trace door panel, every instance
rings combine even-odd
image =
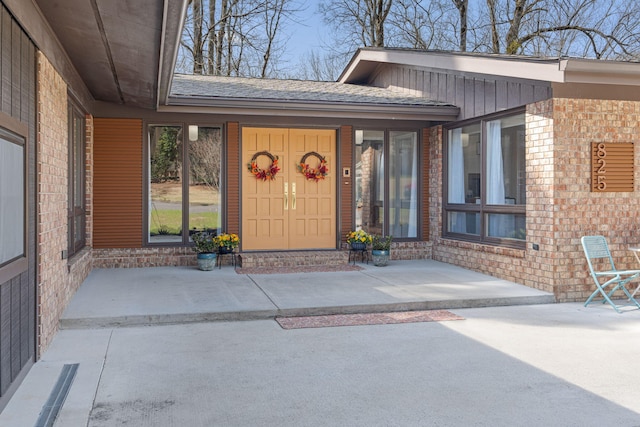
[[[243,177],[242,240],[243,250],[333,249],[336,245],[336,184],[334,171],[330,170],[324,180],[309,180],[298,171],[297,166],[305,155],[310,152],[316,152],[325,157],[330,169],[336,160],[336,132],[332,130],[302,129],[277,129],[243,128],[242,134],[243,154],[243,164],[248,164],[255,153],[267,151],[278,158],[279,171],[274,180],[264,181],[257,179],[247,171],[245,166]],[[269,167],[270,159],[266,156],[261,156],[256,159],[259,167],[263,169]],[[314,156],[310,156],[306,162],[314,169],[320,161]]]
[[[296,209],[292,212],[297,225],[290,238],[290,249],[324,249],[335,248],[336,244],[335,228],[336,192],[335,172],[332,168],[336,163],[335,152],[336,148],[335,139],[335,130],[316,130],[292,129],[290,133],[292,142],[290,151],[296,165],[308,152],[316,152],[325,157],[330,168],[329,173],[322,181],[309,180],[295,169],[292,179],[296,185]],[[306,162],[314,169],[319,162],[315,156],[309,156]]]
[[[244,250],[288,249],[288,228],[286,227],[284,189],[287,166],[285,148],[288,142],[288,131],[284,129],[273,129],[243,128],[242,133],[243,154],[242,207],[242,244]],[[259,180],[247,171],[246,165],[250,163],[254,154],[263,151],[267,151],[278,158],[278,164],[281,170],[276,175],[274,180],[268,181]],[[259,167],[265,169],[270,165],[270,159],[266,156],[261,156],[256,159]]]

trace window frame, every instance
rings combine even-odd
[[[226,180],[226,161],[227,157],[226,142],[226,128],[221,124],[173,120],[161,121],[152,120],[144,122],[145,136],[143,147],[144,165],[144,199],[143,243],[144,247],[177,247],[193,245],[188,228],[189,218],[189,180],[183,180],[181,184],[182,198],[181,202],[182,230],[180,241],[160,241],[156,242],[150,241],[149,229],[150,203],[150,184],[151,176],[150,163],[151,159],[150,144],[150,128],[155,127],[181,127],[184,138],[182,149],[182,168],[183,176],[190,176],[184,172],[189,170],[189,143],[188,134],[190,125],[194,125],[200,128],[216,128],[220,130],[221,145],[220,159],[221,157],[220,173],[221,177],[220,202],[221,207],[226,205],[226,192],[223,187]],[[223,208],[219,212],[222,231],[226,228],[226,216]]]
[[[424,165],[420,167],[424,152],[423,142],[423,132],[422,128],[384,127],[353,126],[352,135],[352,168],[354,179],[354,183],[352,191],[352,223],[355,228],[356,220],[356,206],[357,186],[355,181],[356,167],[358,159],[356,159],[356,131],[364,131],[383,132],[384,136],[383,147],[384,164],[383,193],[384,197],[383,212],[384,219],[382,225],[383,235],[388,237],[390,224],[390,180],[391,142],[390,138],[392,132],[413,132],[416,136],[416,150],[418,162],[417,173],[416,179],[418,186],[416,190],[416,237],[401,237],[393,236],[394,242],[413,242],[422,240],[424,217],[422,198],[423,200],[424,176]]]
[[[67,251],[68,257],[72,257],[86,246],[86,132],[86,115],[70,97],[68,100],[68,216],[67,220],[68,228],[68,240]],[[76,225],[78,218],[80,221],[80,236],[77,240],[78,231]],[[79,126],[80,132],[76,136],[76,118],[79,122]],[[79,190],[80,195],[76,195],[76,190]]]
[[[28,212],[28,178],[29,167],[28,160],[29,158],[28,127],[24,124],[0,112],[0,133],[2,137],[10,142],[22,146],[23,150],[23,166],[22,170],[23,178],[23,249],[22,254],[10,260],[5,261],[4,265],[0,265],[0,283],[4,283],[24,271],[28,268],[30,254],[28,240],[29,231]]]
[[[523,215],[526,222],[526,204],[515,204],[491,205],[486,203],[487,195],[486,187],[487,175],[487,123],[496,119],[524,115],[525,137],[525,189],[527,184],[526,169],[526,107],[520,107],[483,116],[447,124],[443,126],[442,167],[442,222],[441,233],[444,238],[518,249],[526,249],[526,228],[524,239],[520,240],[488,236],[486,230],[487,216],[491,214],[504,214]],[[461,204],[455,204],[449,203],[448,173],[449,169],[449,131],[454,129],[479,124],[481,136],[480,141],[480,203],[474,204],[467,203]],[[448,231],[448,218],[450,212],[475,213],[480,214],[480,231],[478,235],[452,232]]]

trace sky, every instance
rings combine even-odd
[[[287,53],[283,54],[283,60],[287,60],[290,64],[296,64],[300,58],[304,57],[307,53],[314,50],[319,52],[322,48],[322,40],[327,37],[323,35],[325,26],[322,21],[322,16],[318,11],[319,0],[300,0],[300,12],[297,14],[299,22],[287,22],[285,32],[290,36],[287,43]]]

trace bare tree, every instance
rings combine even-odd
[[[491,37],[491,52],[497,53],[500,52],[500,37],[498,33],[498,29],[499,27],[497,18],[496,5],[497,0],[487,0],[487,10],[489,17],[489,25]]]
[[[459,17],[459,51],[463,52],[467,50],[467,40],[468,18],[468,0],[452,0],[455,6],[458,11]]]
[[[299,64],[295,67],[297,71],[295,75],[286,76],[286,77],[320,81],[336,81],[343,69],[343,62],[339,54],[336,56],[331,53],[326,53],[322,54],[316,51],[311,51],[304,55],[301,59]]]
[[[326,0],[320,8],[326,22],[332,24],[339,36],[335,44],[349,48],[352,52],[360,46],[408,47],[426,49],[450,49],[512,54],[563,55],[601,58],[636,59],[640,57],[640,2],[629,2],[625,0],[492,0],[470,3],[466,0]]]
[[[337,30],[337,34],[343,36],[342,43],[346,42],[350,46],[357,45],[362,46],[385,47],[385,23],[394,0],[328,0],[320,4],[319,9],[324,18],[324,22]]]
[[[188,65],[194,74],[236,75],[266,77],[270,72],[278,72],[274,62],[282,51],[279,44],[280,32],[284,19],[290,19],[295,12],[293,5],[295,0],[189,0],[187,21],[184,27],[179,62],[182,68],[178,71],[185,71]]]
[[[330,80],[335,79],[350,56],[360,47],[400,47],[547,56],[569,56],[632,60],[640,60],[640,3],[621,0],[492,0],[470,2],[466,0],[322,0],[318,8],[326,25],[331,27],[333,40],[321,51],[312,53],[295,68],[297,74],[285,76]],[[182,43],[182,54],[179,58],[180,70],[200,74],[235,75],[259,77],[275,77],[287,73],[278,68],[279,60],[286,52],[286,23],[294,21],[296,0],[189,0],[189,12]]]
[[[487,0],[487,12],[492,43],[490,51],[495,53],[576,56],[600,58],[638,59],[640,50],[640,5],[636,2],[628,2],[621,0],[565,0],[561,2],[553,0]]]

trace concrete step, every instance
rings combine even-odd
[[[335,250],[331,251],[321,251],[269,252],[243,252],[239,254],[241,268],[268,267],[289,267],[312,266],[324,266],[347,265],[349,257],[349,251],[342,251]]]

